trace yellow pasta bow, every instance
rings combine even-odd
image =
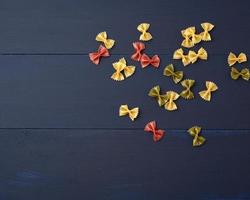
[[[189,128],[187,132],[193,137],[193,146],[195,147],[203,145],[206,140],[204,137],[200,136],[201,129],[202,128],[198,126],[194,126],[190,128],[190,130]]]
[[[182,48],[181,48],[179,49],[178,49],[174,52],[173,57],[173,59],[181,59],[184,66],[188,66],[186,65],[190,64],[190,60],[188,55],[184,55],[184,52]]]
[[[235,64],[236,62],[240,63],[245,62],[247,61],[247,57],[245,53],[240,53],[238,57],[234,54],[235,53],[230,52],[228,58],[228,62],[229,66],[231,66]]]
[[[189,51],[188,56],[191,62],[194,63],[196,62],[198,58],[202,59],[203,60],[207,60],[208,55],[206,50],[205,49],[201,47],[198,51],[197,53],[191,50]]]
[[[185,81],[184,79],[181,83],[181,85],[185,88],[180,94],[180,96],[186,99],[193,99],[194,97],[194,95],[192,91],[191,90],[191,86],[192,88],[195,82],[195,80],[187,79]]]
[[[194,45],[194,44],[191,38],[190,29],[188,28],[186,29],[181,31],[181,33],[184,38],[184,39],[181,44],[181,46],[188,48],[193,47]]]
[[[200,32],[201,38],[204,42],[205,41],[211,41],[211,36],[209,32],[214,28],[214,25],[210,23],[206,22],[207,23],[202,23],[201,26],[202,27],[204,31],[201,33]]]
[[[211,99],[211,92],[216,91],[218,88],[216,84],[210,81],[206,81],[206,86],[207,90],[201,91],[200,90],[199,94],[203,100],[204,99],[206,101],[210,101]]]
[[[182,80],[183,76],[183,71],[176,71],[176,73],[173,65],[174,64],[169,64],[171,65],[166,66],[163,73],[166,77],[167,76],[172,77],[173,80],[176,84]]]
[[[250,78],[250,74],[249,69],[245,68],[240,71],[239,71],[234,67],[232,67],[231,70],[231,75],[232,79],[236,80],[241,76],[244,80],[248,81]]]
[[[147,32],[150,26],[150,24],[146,23],[140,23],[142,24],[138,25],[137,30],[141,32],[140,38],[139,39],[143,41],[148,41],[152,39],[152,35],[148,32]]]
[[[200,40],[202,39],[200,34],[196,34],[196,32],[195,27],[190,27],[190,30],[189,30],[191,37],[191,41],[192,39],[193,44],[196,44],[202,41]]]
[[[161,106],[165,104],[167,100],[167,95],[161,95],[160,92],[160,86],[158,85],[156,86],[151,89],[150,90],[148,94],[148,96],[156,98],[158,102],[159,106]]]
[[[113,80],[120,81],[124,80],[126,76],[127,79],[130,76],[134,74],[135,70],[135,66],[128,66],[127,67],[125,58],[121,58],[118,62],[113,63],[113,67],[115,70],[115,71],[112,75],[111,77]],[[123,74],[122,72],[124,72],[124,75]],[[124,76],[125,75],[125,77]]]
[[[177,109],[177,106],[175,102],[173,102],[179,98],[179,94],[173,91],[169,91],[166,93],[167,99],[167,101],[165,105],[165,109],[169,111],[172,111]]]
[[[115,40],[111,39],[109,39],[107,38],[107,34],[104,30],[104,32],[102,32],[98,34],[97,33],[96,40],[96,41],[103,42],[105,46],[107,49],[111,49],[114,45],[115,44]]]
[[[129,115],[130,118],[133,122],[135,119],[135,117],[136,119],[139,113],[139,109],[138,107],[131,109],[128,108],[128,105],[121,105],[119,111],[119,116],[122,116]]]
[[[182,35],[185,39],[183,41],[181,45],[187,48],[193,47],[193,46],[201,41],[201,36],[200,34],[196,34],[196,30],[195,27],[190,27],[186,29],[181,31]]]

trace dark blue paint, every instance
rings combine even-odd
[[[202,148],[192,148],[192,138],[184,131],[168,131],[163,140],[157,144],[152,141],[152,135],[141,130],[33,130],[31,134],[24,135],[26,131],[16,130],[1,130],[0,135],[1,141],[0,156],[3,161],[0,167],[1,175],[0,180],[0,191],[10,199],[17,199],[21,197],[25,199],[97,199],[101,198],[109,200],[122,199],[143,199],[148,200],[155,199],[159,200],[170,199],[249,199],[249,164],[250,160],[249,153],[249,146],[250,136],[249,131],[242,131],[226,134],[222,131],[203,131],[203,135],[208,140]],[[16,148],[8,148],[12,145]]]
[[[54,56],[29,56],[0,56],[1,71],[0,76],[0,87],[2,96],[0,103],[1,110],[0,117],[1,121],[0,128],[100,128],[115,128],[119,129],[130,128],[142,128],[150,120],[156,119],[161,127],[169,129],[186,129],[196,123],[206,129],[250,129],[249,111],[250,107],[250,83],[242,80],[237,81],[231,80],[229,69],[226,63],[226,55],[211,55],[207,62],[201,61],[186,68],[178,61],[173,62],[178,70],[183,70],[186,78],[192,78],[196,80],[196,84],[193,89],[196,99],[188,101],[182,98],[177,100],[178,110],[174,112],[169,112],[157,105],[155,99],[148,97],[148,91],[154,86],[159,84],[163,91],[172,90],[181,92],[183,88],[179,85],[175,85],[171,79],[162,75],[164,67],[172,61],[170,56],[161,56],[162,62],[160,69],[142,69],[135,63],[137,67],[135,75],[123,82],[116,83],[110,77],[114,70],[111,63],[122,57],[117,55],[105,60],[98,67],[91,64],[87,57],[82,55]],[[127,104],[131,106],[139,106],[141,110],[141,116],[133,123],[126,117],[121,118],[117,115],[120,104]],[[219,90],[213,94],[212,101],[208,103],[199,98],[198,91],[205,89],[205,80],[212,80],[218,84]]]
[[[245,0],[240,1],[228,0],[215,1],[181,0],[134,1],[130,0],[125,1],[113,0],[106,1],[56,0],[52,1],[16,0],[0,0],[0,129],[0,200],[50,200],[87,199],[118,200],[215,199],[219,200],[250,199],[250,158],[249,154],[250,142],[250,124],[249,115],[250,103],[249,83],[241,80],[236,82],[230,79],[226,59],[229,51],[250,53],[249,49],[250,39],[249,35],[250,27],[249,1]],[[179,108],[177,112],[171,113],[159,108],[146,94],[153,85],[160,84],[164,90],[173,89],[177,91],[182,90],[167,78],[162,76],[163,67],[172,61],[171,57],[174,50],[178,48],[181,41],[180,30],[193,24],[200,30],[199,24],[204,21],[209,21],[215,24],[217,28],[212,32],[213,42],[200,44],[209,52],[209,60],[184,68],[179,61],[174,61],[176,68],[184,71],[187,78],[194,78],[199,82],[194,89],[196,93],[203,88],[205,80],[214,80],[219,86],[219,91],[215,93],[212,103],[206,103],[197,97],[194,101],[178,101]],[[128,59],[133,51],[131,43],[137,40],[139,35],[135,26],[144,21],[151,23],[151,29],[154,39],[146,44],[148,54],[159,54],[162,59],[162,66],[158,71],[151,68],[142,70],[138,67],[135,76],[121,83],[114,83],[109,77],[113,71],[111,63],[124,55]],[[88,61],[88,53],[96,49],[98,45],[94,39],[95,34],[106,29],[110,37],[116,39],[117,43],[110,58],[103,61],[100,66],[95,66]],[[152,140],[152,136],[142,130],[145,123],[156,118],[159,126],[167,130],[165,139],[156,145]],[[117,117],[118,107],[123,103],[141,106],[141,116],[135,123],[131,123],[128,118]],[[204,129],[202,133],[208,142],[201,148],[191,147],[192,139],[185,130],[194,124],[201,125]]]
[[[205,45],[210,47],[209,52],[220,54],[224,54],[231,50],[249,52],[248,46],[250,42],[249,33],[249,2],[245,0],[238,2],[234,0],[207,1],[191,0],[187,1],[159,0],[153,2],[148,0],[138,0],[136,4],[131,0],[124,1],[118,0],[101,1],[79,0],[57,0],[51,1],[47,0],[35,2],[31,0],[18,1],[14,0],[2,0],[0,10],[1,15],[0,22],[1,26],[0,37],[0,52],[5,53],[77,53],[87,53],[97,47],[96,41],[94,39],[96,34],[103,30],[107,30],[111,37],[117,39],[117,44],[112,53],[126,54],[130,54],[132,48],[131,42],[137,40],[139,36],[136,26],[143,21],[151,22],[152,26],[151,31],[155,39],[148,43],[148,51],[152,53],[170,53],[177,48],[182,40],[180,30],[190,25],[194,25],[200,30],[199,24],[204,21],[211,21],[217,26],[213,33],[213,43]]]
[[[30,171],[23,171],[21,172],[17,172],[16,176],[12,179],[8,181],[8,185],[9,184],[13,186],[20,187],[31,187],[37,185],[45,184],[48,180],[48,178],[43,176],[43,175],[38,172]]]

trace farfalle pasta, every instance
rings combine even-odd
[[[125,66],[123,71],[126,78],[127,78],[133,75],[135,71],[135,66]]]
[[[140,42],[135,42],[134,41],[133,46],[135,50],[135,52],[131,57],[132,60],[139,61],[141,60],[142,54],[141,52],[145,49],[145,47],[144,43]]]
[[[189,59],[191,63],[195,63],[197,60],[198,59],[207,60],[208,55],[206,50],[205,49],[201,47],[198,51],[197,53],[194,51],[190,50],[188,54]]]
[[[179,98],[179,94],[173,91],[169,91],[167,93],[166,92],[167,100],[164,106],[166,110],[171,111],[177,110],[177,106],[175,102],[173,102]]]
[[[184,39],[181,44],[181,46],[188,48],[194,47],[194,46],[202,41],[209,41],[211,40],[211,36],[209,32],[214,28],[214,25],[210,23],[206,22],[204,23],[202,23],[201,26],[203,28],[203,32],[199,33],[196,33],[196,28],[193,26],[187,28],[181,31],[182,36]]]
[[[157,128],[156,123],[156,121],[152,121],[148,123],[145,126],[144,131],[149,132],[153,134],[153,140],[156,142],[162,139],[165,133],[165,131]]]
[[[139,40],[144,41],[148,41],[152,39],[152,35],[148,32],[148,30],[150,26],[150,24],[148,23],[140,23],[142,24],[138,25],[137,29],[140,33],[141,31],[141,34],[139,38]]]
[[[154,55],[154,56],[150,58],[148,55],[144,54],[140,57],[142,58],[140,60],[142,68],[144,68],[150,65],[154,67],[154,68],[158,68],[160,64],[160,57],[158,55]]]
[[[190,128],[189,128],[187,132],[193,137],[193,141],[192,144],[195,148],[196,147],[200,146],[204,144],[206,140],[203,136],[200,135],[201,129],[202,128],[198,126],[194,126]]]
[[[115,70],[116,71],[112,74],[111,79],[118,81],[121,81],[130,76],[134,74],[135,70],[135,66],[128,66],[127,67],[125,58],[121,58],[118,62],[113,63],[113,67]]]
[[[245,68],[241,69],[243,70],[238,71],[235,67],[231,67],[231,78],[235,80],[236,80],[240,77],[244,80],[249,81],[250,77],[250,74],[249,69]]]
[[[190,64],[190,59],[188,55],[184,55],[184,52],[182,48],[180,48],[176,50],[173,55],[173,59],[181,59],[184,66],[186,66]]]
[[[202,39],[201,35],[200,34],[196,34],[196,30],[195,27],[190,27],[188,31],[190,36],[191,36],[191,40],[194,45],[200,43]]]
[[[174,82],[175,84],[176,82],[176,84],[182,80],[183,76],[183,71],[175,71],[173,64],[170,64],[168,65],[164,68],[163,75],[170,77],[171,77]]]
[[[160,92],[160,86],[158,85],[156,86],[155,86],[152,88],[150,90],[148,94],[148,96],[155,98],[156,98],[157,101],[159,106],[163,106],[167,101],[168,97],[165,93],[165,95],[162,95]]]
[[[190,79],[186,79],[182,81],[181,84],[185,89],[180,93],[180,96],[184,98],[185,99],[192,99],[194,98],[194,94],[191,90],[191,89],[194,85],[195,84],[195,80]]]
[[[206,81],[206,88],[208,89],[199,92],[199,94],[202,99],[206,101],[210,101],[211,99],[211,93],[217,90],[218,90],[218,86],[214,83],[210,81]]]
[[[115,40],[111,39],[108,39],[107,34],[105,31],[103,32],[99,32],[101,33],[97,34],[96,39],[96,41],[102,42],[107,49],[111,49],[114,45],[115,44]]]
[[[134,109],[130,109],[129,110],[128,105],[121,105],[119,109],[119,116],[124,116],[128,115],[131,120],[134,121],[138,116],[139,112],[139,108],[138,107],[132,108]]]
[[[245,53],[240,53],[237,57],[234,53],[230,52],[228,56],[228,65],[231,66],[238,62],[238,63],[242,63],[247,61],[247,57]]]
[[[202,40],[205,41],[210,41],[212,40],[211,36],[209,32],[214,28],[214,25],[210,23],[206,22],[204,23],[202,23],[201,26],[202,27],[204,31],[200,33],[201,37]]]
[[[200,34],[196,34],[196,30],[195,27],[190,27],[186,28],[187,29],[181,31],[182,37],[183,35],[184,39],[181,44],[184,47],[189,48],[193,47],[193,46],[201,41],[201,36]]]
[[[188,48],[190,48],[194,46],[194,44],[191,38],[190,31],[189,33],[189,28],[186,29],[181,31],[181,33],[184,39],[181,44],[181,46]]]
[[[109,57],[110,55],[108,49],[101,45],[100,45],[97,52],[95,52],[89,53],[89,57],[92,62],[97,65],[100,63],[100,59],[103,57]]]
[[[208,56],[207,51],[203,48],[202,47],[198,50],[197,54],[195,51],[191,50],[189,50],[188,54],[185,55],[183,49],[181,48],[177,49],[174,53],[173,55],[173,59],[181,59],[184,66],[186,66],[190,64],[191,63],[193,64],[194,63],[198,60],[197,59],[207,60]]]

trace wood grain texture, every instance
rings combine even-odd
[[[0,130],[0,156],[2,161],[0,171],[5,173],[0,175],[0,195],[1,199],[49,199],[59,200],[73,199],[77,200],[84,199],[125,200],[129,199],[134,200],[139,199],[150,200],[155,199],[159,200],[168,199],[250,199],[250,194],[248,181],[250,177],[249,170],[249,164],[250,160],[249,151],[250,131],[203,131],[203,135],[207,138],[207,144],[200,148],[193,148],[191,144],[192,140],[185,131],[168,131],[162,141],[156,144],[152,140],[152,135],[142,131],[102,130],[98,131],[94,130]]]
[[[226,60],[230,50],[236,53],[245,52],[249,57],[250,27],[249,0],[238,1],[228,0],[214,1],[182,0],[128,1],[110,0],[106,1],[74,0],[45,0],[41,1],[27,0],[0,0],[0,147],[0,200],[69,200],[88,200],[145,200],[214,199],[218,200],[233,199],[250,199],[249,169],[250,165],[249,145],[250,139],[250,125],[249,115],[250,103],[249,83],[241,80],[236,82],[231,80]],[[181,99],[177,102],[179,111],[171,113],[159,108],[153,99],[147,97],[148,89],[158,84],[165,90],[181,91],[181,87],[174,85],[170,79],[162,76],[163,67],[172,61],[177,69],[184,71],[185,77],[197,80],[195,88],[196,100],[187,102]],[[178,49],[182,40],[180,30],[194,24],[200,32],[199,24],[205,21],[212,22],[216,27],[212,33],[213,41],[199,44],[195,50],[202,46],[208,51],[209,57],[207,62],[198,62],[191,66],[184,68],[180,62],[171,59],[174,50]],[[136,26],[143,21],[151,23],[150,31],[155,38],[146,44],[146,54],[159,54],[162,60],[160,69],[156,70],[149,68],[142,70],[137,63],[131,62],[129,58],[133,51],[132,42],[137,41],[139,36]],[[93,65],[88,58],[88,53],[97,49],[98,45],[94,39],[96,34],[103,30],[107,31],[110,37],[116,39],[117,44],[111,52],[112,56],[102,61],[100,66]],[[110,78],[113,71],[111,63],[124,56],[128,58],[128,62],[137,66],[136,75],[121,83],[114,83]],[[142,130],[147,121],[157,119],[159,127],[166,129],[168,133],[162,142],[156,144],[152,141],[152,136]],[[201,148],[192,148],[191,144],[192,140],[184,130],[195,124],[203,126],[203,134],[207,139],[207,143]],[[140,106],[141,114],[136,123],[131,123],[127,117],[118,118],[118,108],[120,104]],[[197,92],[204,88],[204,80],[210,80],[218,83],[219,89],[214,95],[211,103],[204,102],[197,96]],[[247,63],[238,67],[248,67]]]
[[[0,53],[87,53],[93,49],[95,49],[97,45],[94,39],[96,34],[101,31],[105,30],[118,41],[113,53],[130,53],[130,46],[133,41],[138,40],[139,34],[135,26],[144,21],[152,23],[151,31],[154,37],[147,51],[151,53],[170,53],[177,48],[182,40],[180,33],[182,29],[192,25],[196,26],[199,31],[201,30],[199,26],[201,22],[209,21],[215,24],[216,28],[213,32],[213,43],[208,45],[210,53],[226,54],[231,50],[249,52],[248,47],[250,43],[249,32],[249,3],[245,0],[239,2],[231,0],[215,1],[202,1],[194,0],[186,1],[158,0],[153,2],[148,0],[138,0],[135,4],[133,0],[121,1],[114,0],[104,1],[60,0],[51,1],[47,0],[36,2],[29,0],[21,1],[11,0],[2,0],[0,4],[0,22],[1,26],[0,30]]]
[[[111,63],[118,60],[121,56],[114,56],[104,60],[98,67],[91,63],[86,56],[81,55],[53,56],[26,56],[0,56],[1,71],[0,76],[0,88],[2,96],[0,100],[1,114],[1,128],[122,128],[142,128],[150,120],[156,119],[160,126],[170,129],[186,129],[195,124],[199,124],[206,129],[250,129],[249,116],[250,103],[249,83],[243,80],[235,81],[231,79],[229,67],[225,64],[226,56],[211,55],[208,62],[200,61],[188,67],[183,67],[180,61],[175,62],[177,70],[183,70],[186,78],[192,78],[196,80],[194,91],[196,95],[195,99],[188,101],[181,98],[176,102],[179,108],[176,112],[169,112],[157,105],[156,100],[147,96],[149,89],[158,84],[162,87],[163,91],[172,90],[180,92],[184,89],[179,85],[175,85],[171,79],[162,75],[164,66],[173,61],[170,56],[162,55],[162,63],[160,68],[156,70],[150,67],[143,69],[136,63],[132,62],[128,58],[128,62],[137,66],[135,75],[122,82],[115,82],[110,77],[114,70]],[[127,104],[131,107],[139,106],[141,110],[140,117],[133,124],[128,117],[119,118],[118,113],[120,104]],[[215,81],[220,89],[212,95],[212,101],[208,103],[199,98],[198,92],[205,89],[205,80]]]

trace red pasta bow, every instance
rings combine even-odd
[[[89,53],[89,57],[92,62],[97,65],[99,64],[101,56],[102,57],[106,57],[110,56],[108,49],[101,45],[100,45],[97,52],[95,52]]]
[[[158,141],[164,136],[165,132],[164,130],[157,129],[156,125],[156,121],[152,121],[147,124],[146,125],[144,129],[144,131],[151,132],[152,132],[153,136],[153,140],[156,142]]]
[[[141,64],[142,68],[144,68],[149,65],[151,64],[153,67],[158,68],[160,63],[160,59],[158,55],[155,55],[151,58],[149,57],[145,54],[144,53],[141,57]]]
[[[131,57],[132,60],[139,61],[141,60],[141,55],[142,57],[141,51],[145,49],[145,47],[144,43],[140,42],[135,42],[134,41],[133,46],[135,50],[135,52]]]

